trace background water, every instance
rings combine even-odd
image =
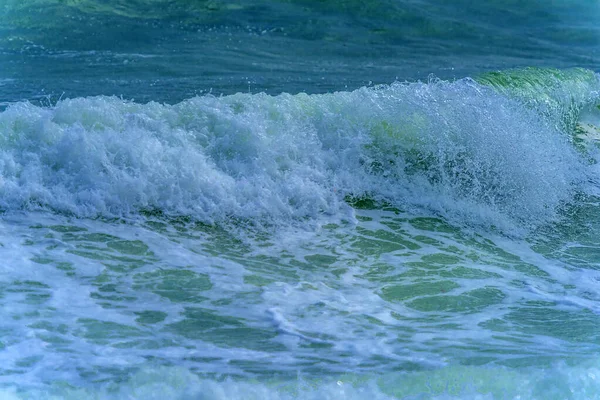
[[[346,1],[4,0],[0,5],[0,175],[0,397],[20,399],[56,398],[363,399],[490,398],[497,399],[600,399],[600,247],[599,110],[600,6],[596,1]]]
[[[317,93],[354,89],[371,83],[388,84],[394,81],[425,79],[431,74],[444,79],[472,76],[483,71],[532,66],[597,68],[600,55],[599,6],[595,0],[559,1],[518,1],[490,0],[483,2],[464,0],[450,2],[434,0],[340,0],[246,0],[242,2],[189,0],[27,0],[3,0],[0,10],[0,65],[2,69],[2,101],[37,99],[50,94],[55,100],[61,96],[117,95],[140,102],[155,101],[177,102],[201,93],[267,92],[271,94],[304,92]]]

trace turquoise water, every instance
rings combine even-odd
[[[6,0],[0,7],[0,224],[0,397],[12,399],[365,399],[600,399],[600,166],[599,4],[586,0],[560,3],[530,2],[355,1],[176,1]]]

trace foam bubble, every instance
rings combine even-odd
[[[26,103],[16,103],[0,114],[0,206],[6,210],[46,208],[81,216],[124,216],[146,211],[175,215],[185,214],[207,222],[232,218],[250,218],[282,223],[327,215],[348,215],[345,196],[366,196],[402,207],[427,207],[451,218],[499,226],[514,223],[529,225],[552,219],[561,203],[569,199],[582,174],[581,158],[556,126],[538,112],[469,79],[459,81],[401,84],[321,95],[285,94],[277,96],[241,94],[223,97],[206,96],[193,98],[176,105],[137,104],[110,97],[80,98],[60,101],[55,107],[43,108]]]

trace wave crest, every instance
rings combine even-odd
[[[455,82],[403,83],[321,95],[285,94],[277,96],[242,94],[222,97],[206,96],[192,98],[176,105],[138,104],[111,97],[66,99],[47,109],[26,103],[16,103],[0,114],[0,205],[7,210],[25,208],[48,208],[81,216],[120,216],[134,214],[144,209],[155,209],[166,214],[186,214],[207,222],[234,217],[267,219],[275,223],[347,212],[344,196],[367,196],[403,207],[426,207],[444,215],[462,220],[499,226],[509,223],[534,225],[552,218],[561,203],[568,200],[583,175],[584,163],[565,132],[567,124],[556,124],[555,116],[577,104],[579,110],[592,100],[599,83],[595,75],[585,72],[586,81],[568,76],[561,81],[560,96],[551,97],[546,89],[515,80],[504,86],[482,78],[490,87],[467,78]]]

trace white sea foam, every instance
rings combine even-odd
[[[208,222],[228,218],[266,218],[272,222],[345,212],[344,195],[369,196],[401,207],[426,206],[446,215],[502,226],[506,221],[532,223],[551,219],[561,202],[568,200],[581,175],[582,164],[565,134],[552,127],[541,115],[468,79],[452,83],[442,82],[402,84],[322,95],[284,95],[276,96],[239,94],[225,97],[201,96],[173,106],[152,103],[141,105],[110,97],[82,98],[62,101],[48,109],[25,103],[14,104],[0,114],[0,205],[7,210],[23,208],[48,208],[81,216],[104,216],[127,215],[143,209],[192,216]]]

